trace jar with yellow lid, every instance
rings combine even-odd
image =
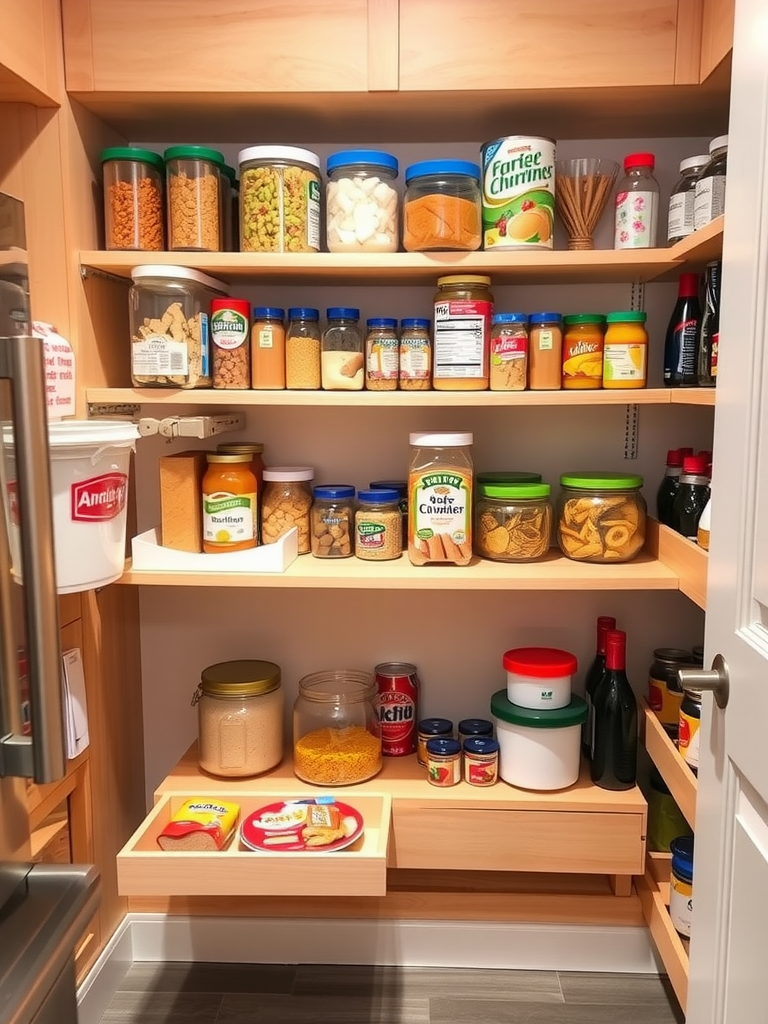
[[[490,340],[494,298],[490,288],[490,278],[483,275],[461,274],[438,278],[438,290],[434,299],[433,387],[437,390],[488,390],[490,381],[489,366]]]
[[[281,685],[281,669],[275,663],[258,660],[238,660],[213,664],[202,671],[200,683],[191,702],[198,710],[198,760],[201,769],[214,775],[228,777],[248,777],[266,772],[280,763],[284,750],[284,697]]]
[[[647,317],[645,312],[639,311],[610,312],[607,316],[607,329],[604,342],[603,377],[603,389],[635,389],[647,387],[647,367],[648,337],[645,326]]]
[[[206,454],[208,466],[202,482],[203,536],[203,550],[206,554],[239,551],[256,547],[258,543],[258,487],[256,478],[252,470],[252,457],[251,453],[224,454],[218,452]]]

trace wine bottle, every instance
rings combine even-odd
[[[595,691],[605,671],[605,640],[607,632],[617,626],[615,618],[607,616],[600,616],[597,620],[597,637],[595,657],[585,677],[585,699],[587,704],[588,716],[582,727],[582,751],[584,756],[589,759],[592,755],[593,733],[593,700]]]
[[[698,294],[699,288],[699,276],[694,273],[681,273],[679,279],[678,298],[670,319],[667,329],[664,352],[664,384],[669,387],[684,386],[694,386],[697,382],[697,346],[701,320],[701,311]]]
[[[601,788],[612,790],[625,790],[633,787],[636,781],[638,740],[638,710],[636,698],[626,674],[626,632],[619,630],[609,630],[606,637],[606,669],[594,695],[594,736],[593,755],[590,768],[592,781]]]
[[[700,330],[697,358],[697,375],[698,385],[704,387],[716,386],[719,346],[719,318],[721,271],[721,262],[707,263],[705,285],[705,303]]]

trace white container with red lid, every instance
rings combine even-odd
[[[577,660],[574,655],[564,650],[546,647],[522,647],[509,650],[503,655],[503,665],[507,673],[507,692],[510,702],[520,707],[536,709],[556,709],[566,707],[571,701],[571,680],[577,669]]]

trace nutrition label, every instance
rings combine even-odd
[[[436,304],[434,330],[434,376],[440,378],[482,378],[487,376],[488,352],[487,339],[489,335],[491,304],[485,301],[468,301],[463,300]]]

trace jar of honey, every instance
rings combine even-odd
[[[562,384],[563,389],[598,389],[602,387],[603,371],[603,349],[606,318],[599,314],[575,314],[564,317]]]
[[[208,466],[202,482],[203,528],[203,552],[210,553],[246,550],[257,546],[258,515],[256,478],[252,470],[252,457],[251,453],[225,454],[216,452],[206,454]]]

